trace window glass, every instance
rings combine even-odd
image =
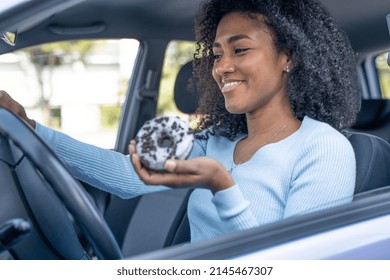
[[[79,140],[105,148],[114,148],[119,122],[120,109],[125,97],[126,88],[132,71],[139,45],[138,41],[130,39],[121,40],[88,40],[60,42],[40,45],[28,48],[0,56],[0,74],[2,78],[2,88],[26,108],[28,116],[43,124],[59,130]]]
[[[192,60],[195,50],[195,46],[194,42],[184,41],[173,41],[168,45],[167,49],[162,72],[162,77],[160,86],[158,103],[157,108],[157,115],[163,115],[178,116],[187,121],[189,120],[187,115],[179,111],[174,101],[174,86],[176,78],[181,66],[188,62]]]
[[[382,98],[389,99],[390,99],[390,68],[387,63],[388,53],[384,53],[376,57],[375,61],[379,79],[381,94],[382,94]]]

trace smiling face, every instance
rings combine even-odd
[[[275,104],[288,101],[287,92],[287,78],[286,67],[291,65],[288,56],[283,52],[277,52],[270,30],[266,26],[263,18],[260,14],[255,18],[243,13],[234,12],[223,17],[218,26],[213,46],[214,62],[212,74],[220,89],[225,99],[225,106],[228,111],[232,113],[239,113],[256,114],[256,112],[261,112]]]

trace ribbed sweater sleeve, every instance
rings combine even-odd
[[[148,193],[167,189],[167,187],[161,186],[146,186],[139,178],[135,172],[128,156],[122,154],[117,152],[105,149],[81,142],[72,138],[67,135],[44,126],[37,123],[36,128],[36,132],[48,143],[75,178],[101,189],[112,193],[124,198],[131,198]]]
[[[250,208],[250,201],[246,200],[241,191],[238,185],[234,185],[234,186],[225,190],[217,192],[214,196],[212,200],[216,208],[220,218],[222,222],[221,228],[224,233],[233,232],[238,230],[242,230],[251,228],[259,225],[259,224]]]
[[[356,174],[356,165],[353,148],[344,136],[337,137],[324,130],[318,130],[302,141],[303,148],[299,153],[293,169],[290,188],[288,194],[288,198],[285,205],[284,218],[300,214],[303,214],[345,203],[351,201],[354,190]]]
[[[36,133],[47,142],[74,177],[80,180],[100,189],[114,194],[126,199],[149,193],[170,189],[169,187],[164,186],[146,185],[137,175],[131,163],[129,156],[117,152],[81,142],[65,134],[42,125],[36,122]],[[204,155],[204,148],[199,142],[195,142],[190,157]]]

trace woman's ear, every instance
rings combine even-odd
[[[285,53],[286,57],[285,64],[285,69],[284,67],[285,72],[289,73],[294,67],[295,66],[292,60],[290,55],[286,52]]]

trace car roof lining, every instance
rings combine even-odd
[[[2,27],[0,31],[3,32],[7,31],[16,32],[23,32],[32,29],[41,22],[55,14],[59,13],[72,7],[80,3],[85,0],[69,0],[65,1],[57,0],[48,1],[46,0],[36,1],[37,2],[30,1],[24,2],[19,5],[16,5],[14,8],[6,10],[2,15],[1,24]]]
[[[97,24],[104,25],[104,29],[100,33],[86,34],[82,37],[99,38],[113,38],[117,37],[142,38],[158,38],[166,40],[194,40],[193,23],[193,18],[196,14],[200,0],[173,0],[168,2],[151,0],[116,0],[114,5],[107,7],[106,0],[71,0],[83,2],[66,10],[52,14],[52,16],[44,15],[45,20],[39,24],[30,26],[28,30],[21,29],[20,37],[26,37],[19,42],[18,48],[38,43],[42,41],[36,34],[41,33],[48,41],[78,39],[80,35],[76,34],[59,35],[51,32],[49,26],[53,31],[53,26],[69,30],[70,29],[86,28]],[[389,34],[386,22],[386,16],[390,8],[390,1],[373,0],[373,4],[367,5],[366,0],[322,0],[336,20],[349,36],[356,52],[362,55],[371,51],[380,49],[387,50]],[[0,20],[0,26],[12,26],[3,16]],[[10,46],[6,48],[0,46],[0,53],[13,50]],[[23,17],[27,16],[24,11]]]

